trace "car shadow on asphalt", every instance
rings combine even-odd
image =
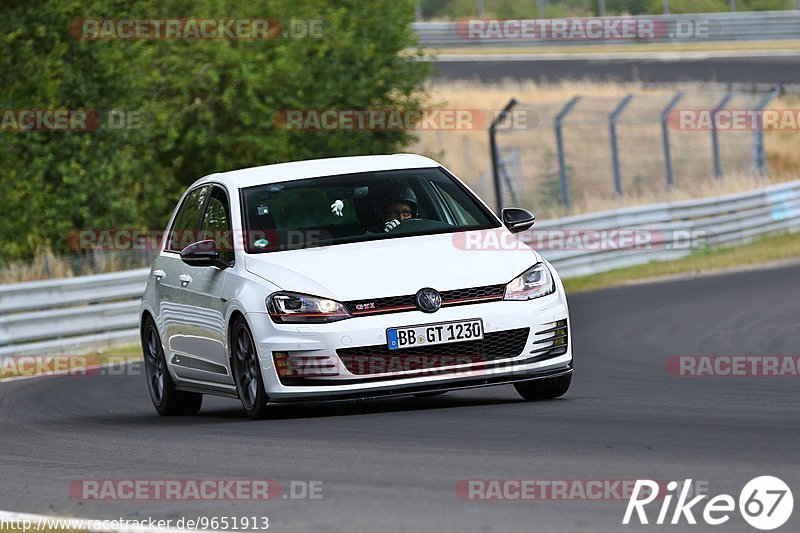
[[[431,397],[403,397],[379,399],[326,402],[308,402],[293,404],[276,404],[271,406],[265,422],[272,420],[295,420],[337,417],[351,417],[397,413],[435,411],[451,409],[489,409],[499,406],[534,403],[542,406],[560,404],[561,409],[568,398],[537,402],[527,401],[512,395],[469,395],[463,392]],[[242,422],[250,422],[239,401],[223,398],[210,398],[197,415],[189,416],[161,417],[144,404],[134,412],[126,413],[119,409],[109,413],[66,416],[64,412],[56,419],[50,419],[48,424],[72,424],[77,421],[83,424],[96,424],[106,426],[143,426],[156,427],[193,426]]]
[[[453,394],[433,397],[403,397],[387,399],[353,400],[330,402],[309,402],[294,404],[278,404],[271,406],[267,420],[282,420],[336,417],[349,417],[365,415],[466,408],[478,408],[512,404],[533,403],[511,397],[466,396]],[[210,419],[223,418],[239,419],[247,415],[240,409],[210,409],[200,411],[196,418]]]

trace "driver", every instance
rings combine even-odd
[[[392,191],[386,196],[387,200],[383,205],[382,210],[383,219],[385,224],[385,232],[389,232],[398,226],[404,221],[417,218],[418,214],[416,195],[410,187],[402,187]]]

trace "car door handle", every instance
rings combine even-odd
[[[191,276],[187,274],[181,274],[179,277],[180,282],[185,286],[189,284],[192,280]]]
[[[160,270],[153,270],[152,275],[159,281],[163,278],[164,278],[166,274],[164,270],[158,269]]]

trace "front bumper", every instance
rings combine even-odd
[[[543,347],[561,324],[569,331],[568,309],[562,291],[543,298],[525,302],[502,301],[442,309],[433,315],[416,311],[387,315],[359,317],[329,324],[301,325],[274,324],[266,313],[252,313],[247,315],[258,346],[266,391],[272,402],[289,401],[369,398],[454,390],[554,377],[572,372],[572,355],[571,338],[566,338],[551,355],[543,354]],[[338,354],[354,347],[375,347],[386,344],[386,329],[391,328],[471,319],[482,318],[486,336],[526,328],[530,330],[519,352],[507,357],[480,360],[458,358],[460,343],[445,345],[455,356],[437,367],[428,369],[395,367],[386,372],[353,374],[351,365],[344,364]],[[317,374],[279,378],[273,356],[274,352],[321,362],[331,374],[322,376]],[[413,356],[414,348],[398,351]]]
[[[533,381],[563,376],[573,373],[572,361],[566,364],[550,366],[533,374],[522,375],[504,374],[492,377],[465,379],[452,379],[444,381],[437,381],[415,385],[409,384],[392,388],[370,389],[366,388],[353,392],[336,391],[327,393],[323,396],[315,395],[291,396],[281,396],[277,398],[270,398],[270,403],[296,403],[304,401],[339,401],[364,400],[460,390]]]

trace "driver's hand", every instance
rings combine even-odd
[[[400,221],[396,219],[395,219],[385,223],[385,232],[388,232],[400,225]]]

